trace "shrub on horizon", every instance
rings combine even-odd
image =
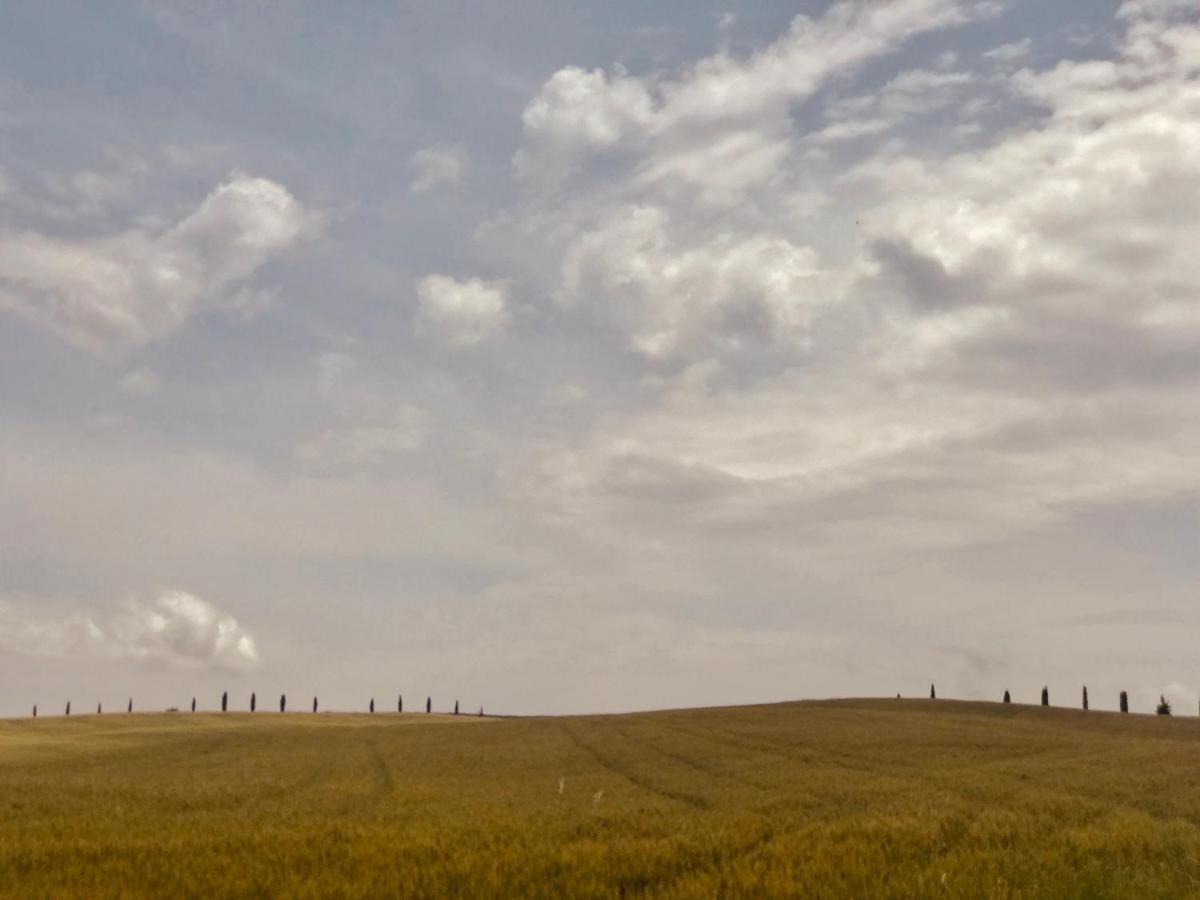
[[[1160,695],[1160,701],[1156,708],[1156,714],[1159,715],[1172,716],[1172,708],[1170,703],[1166,701],[1165,696]]]
[[[1011,702],[1010,694],[1008,690],[1006,689],[1003,696],[1003,703],[1008,704]]]
[[[1121,690],[1119,697],[1119,708],[1121,713],[1127,713],[1129,712],[1127,691]]]

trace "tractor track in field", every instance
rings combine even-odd
[[[765,785],[724,770],[719,766],[704,763],[697,759],[665,749],[650,738],[643,736],[634,736],[627,730],[615,725],[606,725],[631,743],[647,748],[662,756],[687,768],[711,778],[721,779],[746,787],[762,790],[768,789]],[[675,726],[669,726],[673,731]]]
[[[708,798],[700,795],[664,787],[641,775],[628,766],[621,764],[581,737],[569,724],[563,723],[562,727],[574,743],[585,753],[597,762],[601,767],[626,780],[640,789],[669,800],[680,803],[699,810],[709,809],[712,803]]]

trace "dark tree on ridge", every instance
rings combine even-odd
[[[256,711],[256,693],[252,692],[250,700],[250,710],[252,713]]]
[[[459,715],[459,703],[456,699],[454,709],[454,715]]]
[[[98,702],[97,709],[97,715],[101,715],[102,713],[102,704]]]
[[[936,699],[936,693],[934,685],[931,683],[930,695],[930,699]]]
[[[1048,691],[1048,687],[1044,686],[1042,690],[1041,697],[1041,706],[1049,706]]]
[[[286,711],[286,694],[282,694],[280,700],[280,712],[282,713]]]
[[[369,704],[369,713],[373,714],[375,710],[375,702],[372,697]]]
[[[71,708],[71,704],[69,700],[66,705],[65,715],[70,717]]]
[[[398,702],[397,709],[398,713],[403,713],[403,703],[402,694],[398,696]]]
[[[228,692],[223,692],[221,702],[221,712],[227,712],[228,696]]]
[[[313,713],[318,713],[318,699],[315,695],[313,699],[312,709]]]
[[[191,711],[193,714],[196,710],[196,699],[197,698],[193,697],[191,703]]]
[[[38,714],[38,709],[37,705],[34,705],[33,708],[32,712],[33,714],[33,718],[37,718]]]
[[[1121,690],[1119,697],[1119,708],[1121,713],[1127,713],[1129,712],[1127,691]]]
[[[1082,708],[1085,712],[1089,709],[1088,694],[1087,688],[1085,684],[1082,690]]]
[[[1011,700],[1009,691],[1006,689],[1004,693],[1003,700],[1004,704],[1010,704]]]
[[[427,696],[426,710],[427,714],[431,713],[431,698]]]
[[[127,713],[132,714],[133,705],[132,698],[129,698],[127,709]]]
[[[1172,716],[1172,705],[1166,700],[1164,695],[1160,695],[1160,701],[1156,708],[1156,714],[1162,716]]]

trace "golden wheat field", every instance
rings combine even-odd
[[[145,714],[16,720],[0,723],[0,894],[13,897],[70,896],[839,897],[1200,897],[1200,721],[946,701],[882,700],[816,702],[622,715],[516,719],[413,715]]]

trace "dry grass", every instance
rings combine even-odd
[[[1200,897],[1200,722],[1018,706],[919,701],[842,701],[601,717],[495,720],[470,717],[198,714],[80,717],[0,722],[0,894],[8,896],[519,896],[1090,897]]]

